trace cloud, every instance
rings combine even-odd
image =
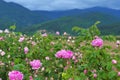
[[[32,10],[63,10],[77,8],[81,9],[86,8],[97,6],[105,7],[117,9],[120,9],[120,4],[119,6],[120,0],[4,0],[7,2],[15,2],[24,6],[25,7],[26,7]]]

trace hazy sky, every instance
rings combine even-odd
[[[78,8],[80,9],[93,7],[98,6],[112,8],[116,9],[120,9],[120,0],[5,0],[3,1],[11,2],[15,2],[24,6],[25,7],[26,7],[32,10],[64,10],[69,9]]]

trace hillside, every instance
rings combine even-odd
[[[79,14],[77,14],[69,16],[64,17],[54,20],[45,22],[45,23],[35,25],[27,30],[28,32],[32,32],[33,30],[33,32],[40,29],[45,29],[53,32],[58,31],[62,32],[66,31],[70,33],[72,33],[71,30],[73,26],[78,26],[86,28],[91,26],[91,25],[97,21],[101,21],[101,24],[99,25],[98,26],[102,33],[103,34],[111,34],[120,35],[120,11],[116,10],[114,10],[106,8],[94,7],[95,8],[91,8],[83,10],[80,11]]]
[[[85,9],[75,9],[60,11],[32,11],[18,4],[10,2],[9,3],[2,0],[0,0],[0,29],[4,29],[9,27],[11,25],[16,24],[17,28],[16,31],[20,31],[26,33],[32,33],[40,29],[45,29],[49,31],[55,32],[56,31],[64,32],[65,31],[69,33],[73,33],[72,32],[71,30],[73,26],[78,26],[86,28],[90,26],[95,22],[97,21],[101,21],[101,24],[98,26],[99,28],[102,32],[102,34],[111,34],[120,35],[120,10],[116,10],[107,8],[100,7],[96,7]]]
[[[22,26],[22,28],[25,27],[30,26],[37,23],[40,23],[47,20],[47,18],[46,17],[42,15],[38,15],[34,13],[28,9],[23,7],[22,6],[15,3],[10,2],[10,3],[5,2],[1,0],[0,1],[0,28],[4,29],[5,27],[9,27],[11,25],[16,24],[17,28],[17,29],[21,29]]]

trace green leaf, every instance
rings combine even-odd
[[[115,71],[111,71],[111,73],[110,71],[108,75],[110,80],[111,79],[112,79],[117,75]]]
[[[10,27],[11,30],[15,30],[16,28],[15,24],[11,26]]]
[[[13,66],[14,70],[20,70],[25,69],[25,65],[22,64],[18,64]]]

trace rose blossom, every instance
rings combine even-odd
[[[0,37],[0,41],[4,40],[4,38],[2,37]]]
[[[56,43],[52,41],[52,42],[49,43],[52,45],[54,45]]]
[[[2,55],[0,56],[4,56],[5,54],[5,52],[3,50],[0,54]]]
[[[103,40],[101,38],[97,38],[92,41],[92,46],[97,47],[102,47],[103,45]]]
[[[88,74],[86,73],[88,72],[85,68],[84,73],[84,74]]]
[[[76,60],[76,56],[73,56],[72,59],[75,60]]]
[[[33,46],[36,45],[36,42],[32,41],[31,43]]]
[[[118,76],[120,76],[120,72],[118,72]]]
[[[50,60],[50,59],[47,55],[45,58],[46,60]]]
[[[112,60],[112,64],[117,64],[117,61],[116,60]]]
[[[46,68],[42,67],[41,71],[44,71],[45,69]]]
[[[68,39],[72,39],[71,35],[70,37],[69,35]]]
[[[60,35],[60,31],[59,33],[57,30],[56,35]]]
[[[14,62],[11,62],[11,66],[14,66]]]
[[[44,37],[47,37],[47,33],[45,33],[41,35]]]
[[[120,45],[120,41],[118,39],[116,42],[117,45]]]
[[[0,50],[0,54],[2,52],[1,48]]]
[[[120,43],[119,39],[118,41],[117,39],[116,46],[117,47],[119,47]]]
[[[9,31],[10,30],[6,29],[5,28],[4,33],[9,33]]]
[[[23,80],[23,74],[20,72],[15,70],[13,71],[12,71],[8,73],[9,79],[10,80]]]
[[[67,35],[66,31],[65,33],[64,31],[63,35]]]
[[[27,54],[29,50],[28,47],[25,47],[24,49],[24,53]]]
[[[34,60],[30,62],[30,64],[32,67],[32,69],[36,69],[35,70],[40,68],[42,66],[42,62],[41,64],[40,60]]]
[[[33,80],[33,77],[31,76],[29,76],[29,80]]]
[[[0,33],[3,33],[3,30],[0,30]]]
[[[21,42],[23,42],[25,38],[24,37],[20,37],[18,41]]]
[[[96,78],[97,76],[97,74],[93,74],[93,77]]]
[[[58,58],[62,58],[67,59],[72,58],[73,54],[73,52],[69,50],[61,50],[59,51],[54,55]]]

